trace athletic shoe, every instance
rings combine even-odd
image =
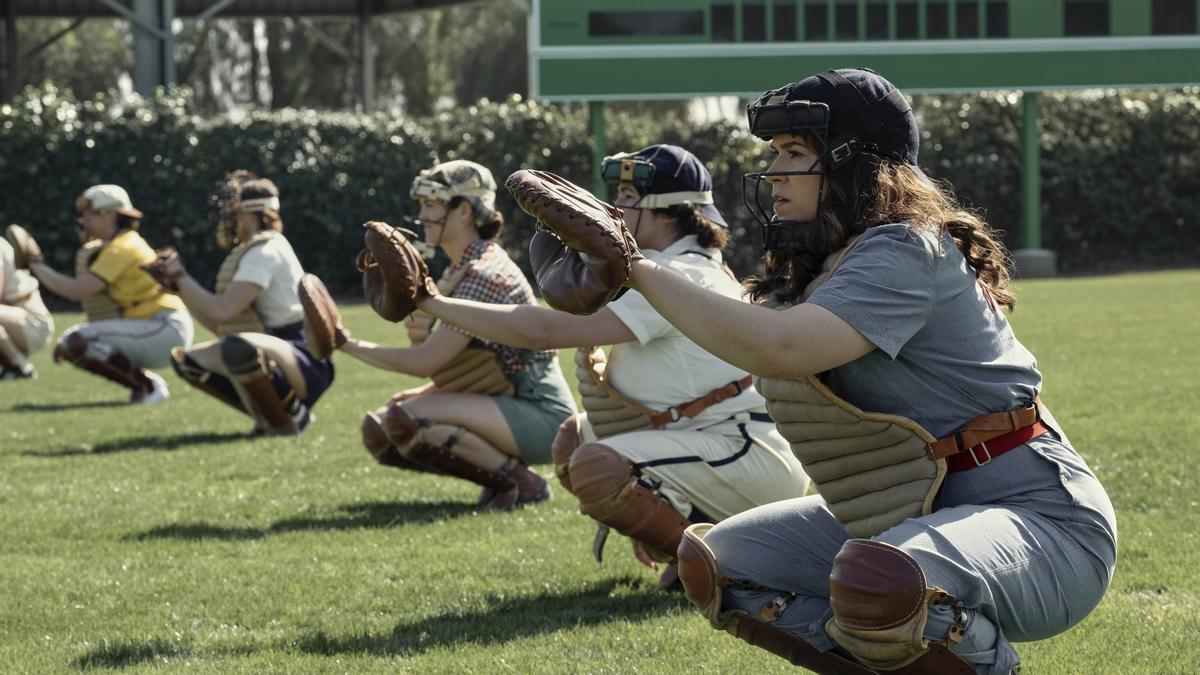
[[[169,392],[166,381],[156,373],[145,369],[143,372],[145,376],[150,382],[151,386],[149,390],[142,390],[134,391],[131,397],[131,402],[140,405],[151,405],[159,403],[169,398]]]
[[[4,366],[0,371],[0,380],[37,379],[38,375],[35,369],[31,363],[26,363],[24,368],[15,368],[11,366]]]
[[[302,402],[297,401],[297,408],[291,414],[292,419],[297,431],[297,435],[304,432],[316,418],[315,414],[311,412],[310,408]]]

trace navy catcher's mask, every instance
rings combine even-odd
[[[911,107],[900,91],[883,77],[868,69],[832,69],[765,93],[746,108],[751,134],[769,142],[774,134],[806,135],[816,140],[818,159],[810,168],[800,171],[754,172],[745,174],[743,180],[743,200],[762,228],[764,248],[768,250],[803,241],[810,222],[779,220],[758,199],[765,178],[771,176],[820,175],[817,220],[819,222],[827,176],[850,164],[863,153],[894,160],[917,168],[919,135]]]

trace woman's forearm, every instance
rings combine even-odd
[[[420,348],[386,347],[373,343],[351,337],[340,349],[351,356],[371,366],[382,369],[422,377],[429,377],[433,372],[424,366]]]
[[[554,311],[531,305],[506,305],[476,302],[441,296],[436,296],[421,304],[420,308],[427,313],[443,321],[453,324],[466,331],[491,341],[515,347],[530,349],[546,349],[547,331],[544,327],[546,320],[545,314]]]
[[[201,320],[204,325],[218,324],[227,319],[221,316],[218,298],[189,275],[184,274],[177,281],[179,295],[191,313]]]
[[[60,296],[76,302],[80,301],[91,293],[83,293],[77,278],[58,272],[45,263],[33,262],[30,266],[30,270],[43,286]]]

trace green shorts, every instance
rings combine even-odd
[[[515,379],[515,396],[493,396],[515,439],[521,459],[530,465],[548,463],[552,461],[551,447],[560,425],[568,417],[576,413],[574,399],[561,371],[557,358],[546,364],[535,364],[518,374]]]

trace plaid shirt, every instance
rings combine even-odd
[[[530,285],[521,270],[508,256],[504,249],[494,241],[479,239],[468,245],[461,259],[446,270],[443,276],[451,276],[466,266],[467,271],[451,293],[450,297],[495,304],[538,304]],[[443,323],[444,328],[472,337],[471,346],[489,349],[495,353],[503,371],[510,377],[535,363],[548,363],[554,359],[554,351],[537,351],[513,347],[489,341],[451,324]]]

